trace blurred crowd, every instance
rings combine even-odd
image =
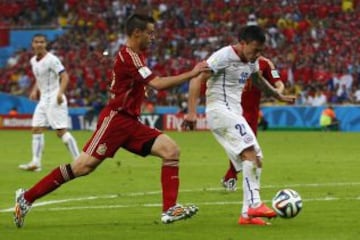
[[[101,106],[106,100],[107,89],[112,69],[112,58],[119,48],[125,41],[123,25],[126,18],[134,12],[151,14],[157,21],[157,39],[149,54],[148,65],[158,74],[163,75],[176,74],[189,69],[198,61],[203,59],[218,48],[236,42],[238,29],[245,25],[260,25],[267,31],[267,47],[263,55],[271,59],[276,65],[286,85],[286,91],[297,96],[296,104],[318,106],[329,104],[360,104],[360,0],[260,0],[255,2],[251,0],[85,0],[27,0],[0,1],[0,26],[7,26],[11,28],[29,28],[46,27],[67,29],[66,33],[50,43],[50,49],[61,58],[70,76],[70,85],[67,92],[70,106]],[[29,60],[32,54],[30,49],[20,49],[8,60],[7,67],[0,69],[0,90],[18,95],[27,95],[33,81]],[[148,88],[148,98],[144,106],[144,111],[152,112],[155,105],[186,107],[188,85],[186,84],[166,91],[155,91]],[[272,99],[264,97],[263,104],[275,104]]]

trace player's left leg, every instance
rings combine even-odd
[[[263,154],[260,146],[257,141],[254,146],[256,153],[256,157],[255,166],[256,164],[255,173],[256,179],[258,183],[260,189],[260,185],[262,170]]]
[[[71,155],[74,161],[80,154],[78,148],[77,143],[75,139],[71,133],[65,129],[57,129],[56,132],[57,132],[57,136],[62,139],[63,143],[65,144]]]
[[[80,155],[76,141],[72,134],[67,130],[68,128],[68,109],[66,101],[59,105],[56,100],[57,99],[53,99],[51,103],[50,107],[47,111],[48,120],[51,127],[56,130],[57,135],[63,142],[65,144],[71,155],[74,160]]]
[[[183,206],[177,203],[177,199],[179,188],[179,160],[180,152],[179,148],[175,142],[171,138],[164,134],[160,134],[155,140],[151,148],[151,154],[162,158],[161,180],[163,197],[163,212],[160,220],[164,223],[171,223],[175,221],[185,219],[195,215],[198,210],[196,206],[192,205],[188,206]]]

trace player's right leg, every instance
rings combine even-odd
[[[256,153],[253,146],[245,149],[241,154],[242,163],[243,169],[243,187],[244,195],[246,195],[248,199],[249,203],[248,216],[251,217],[264,217],[271,218],[276,217],[275,211],[267,206],[261,201],[260,194],[260,187],[255,174],[254,169],[256,166]]]
[[[28,212],[29,212],[31,208],[31,204],[27,201],[25,200],[24,196],[25,190],[23,189],[18,189],[15,194],[15,202],[14,215],[14,219],[15,225],[19,228],[21,228],[23,226],[25,217]]]
[[[32,160],[28,163],[19,165],[19,168],[23,170],[29,171],[33,171],[38,172],[36,171],[41,171],[41,161],[45,143],[44,134],[45,128],[43,127],[33,127],[32,130]]]
[[[102,161],[95,158],[84,152],[82,152],[78,159],[70,164],[65,164],[60,166],[56,168],[29,189],[28,190],[20,189],[16,192],[15,206],[14,213],[14,220],[17,227],[22,227],[24,222],[24,218],[30,209],[33,202],[42,197],[50,193],[60,187],[61,185],[74,179],[77,177],[86,175],[92,172]]]
[[[229,161],[229,167],[225,175],[221,180],[221,184],[225,189],[227,191],[232,192],[237,190],[237,172],[230,159]]]

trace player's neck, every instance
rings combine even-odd
[[[137,44],[132,41],[128,41],[126,44],[126,47],[137,53],[141,53],[141,51],[138,45],[139,44]]]
[[[42,59],[47,53],[47,51],[42,51],[44,52],[40,52],[36,53],[36,60],[38,61]]]
[[[245,62],[249,62],[248,61],[245,57],[243,53],[243,46],[239,43],[231,46],[233,47],[233,48],[236,53],[239,57],[241,61],[247,63]]]

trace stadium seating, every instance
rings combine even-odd
[[[67,29],[67,33],[51,43],[51,48],[61,57],[68,70],[71,80],[69,92],[71,106],[83,106],[100,97],[105,98],[107,85],[111,69],[111,57],[124,42],[123,22],[133,11],[150,13],[158,20],[157,43],[153,49],[148,64],[159,74],[177,74],[191,67],[194,63],[220,47],[236,41],[236,34],[240,27],[246,24],[258,24],[265,28],[268,36],[267,49],[264,55],[275,62],[290,92],[299,95],[298,104],[313,105],[316,91],[326,95],[327,102],[338,104],[347,103],[354,103],[354,94],[360,87],[360,64],[358,54],[360,50],[358,39],[360,35],[360,7],[359,1],[324,0],[312,1],[307,0],[293,1],[262,0],[255,3],[251,0],[233,1],[203,1],[199,0],[173,1],[155,0],[150,2],[138,0],[127,1],[122,6],[121,1],[76,1],[72,0],[62,1],[44,1],[26,0],[24,1],[12,1],[12,4],[0,4],[1,17],[0,26],[6,26],[10,28],[40,28],[44,26],[50,26]],[[19,71],[32,76],[27,62],[32,53],[28,50],[16,52],[2,72],[0,91],[26,93],[27,89],[19,91],[15,86],[20,78]],[[171,105],[180,106],[188,86],[184,85],[165,92],[154,92],[151,101],[161,105]],[[109,58],[102,55],[104,49],[110,52]],[[88,89],[95,89],[96,97]]]

